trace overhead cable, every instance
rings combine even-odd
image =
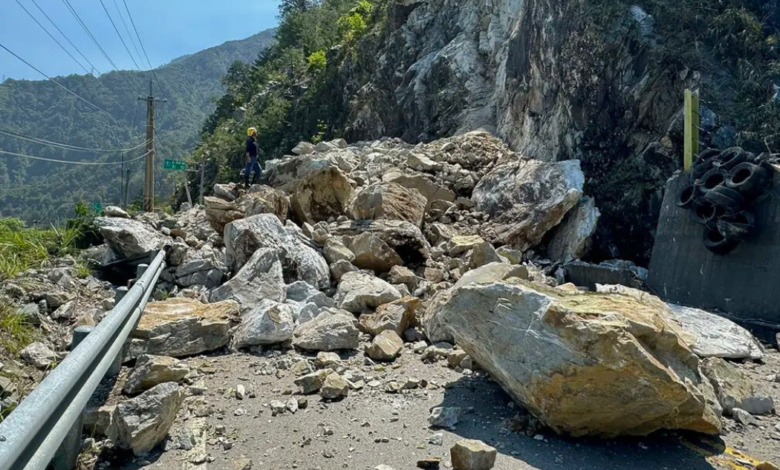
[[[35,143],[52,147],[59,148],[66,150],[95,153],[118,153],[131,151],[146,145],[147,141],[142,142],[134,147],[118,149],[107,149],[89,148],[71,145],[23,135],[9,130],[0,129],[0,134]]]
[[[110,115],[111,114],[74,92],[43,72],[39,69],[18,55],[2,44],[0,44],[0,47],[24,63],[28,66],[72,95],[97,110],[105,112]]]
[[[119,30],[109,12],[105,5],[103,0],[99,0],[102,7],[113,27],[125,49],[132,61],[136,68],[140,71],[141,69],[135,59],[127,45]]]
[[[33,14],[22,4],[20,0],[15,1],[39,27],[44,30],[44,31],[62,50],[88,74],[92,73],[66,48],[62,44]]]
[[[0,150],[0,154],[9,155],[34,160],[50,162],[54,163],[67,164],[86,166],[104,166],[121,165],[136,161],[144,158],[152,152],[150,151],[138,157],[129,160],[125,160],[122,162],[83,162],[63,160],[41,157]]]
[[[66,40],[79,54],[92,68],[95,72],[99,74],[101,73],[97,68],[81,51],[70,39],[48,15],[45,10],[39,6],[36,0],[31,0],[32,2],[38,9]]]

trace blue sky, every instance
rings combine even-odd
[[[178,57],[218,45],[226,41],[245,38],[277,25],[278,0],[125,0],[153,66],[158,67]],[[87,68],[91,68],[49,22],[31,0],[0,0],[0,43],[50,76],[86,73],[83,69],[60,48],[25,12],[16,1],[20,3],[31,13]],[[99,0],[68,0],[108,55],[119,69],[135,70],[135,66],[110,22]],[[64,0],[34,0],[99,71],[104,73],[113,69],[68,9]],[[0,48],[0,83],[6,78],[43,80],[42,76]],[[136,54],[117,11],[117,6],[131,32],[132,28],[122,0],[102,0],[117,26],[132,54]],[[148,69],[135,57],[142,69]]]

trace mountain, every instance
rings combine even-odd
[[[162,171],[162,160],[166,158],[182,158],[197,145],[204,120],[214,111],[216,99],[226,91],[221,81],[234,62],[253,63],[274,40],[275,30],[271,29],[243,40],[226,42],[222,45],[176,59],[155,70],[155,79],[150,72],[116,71],[99,76],[74,75],[54,79],[99,109],[70,94],[51,81],[7,80],[0,85],[0,130],[85,148],[122,149],[138,147],[124,154],[128,161],[143,155],[146,126],[146,105],[139,97],[147,97],[152,79],[154,96],[167,101],[156,104],[156,128],[159,137],[156,182],[157,203],[170,197],[175,182],[183,176]],[[72,215],[75,202],[119,204],[122,192],[121,166],[76,166],[35,160],[0,154],[0,217],[19,217],[30,223],[50,223]],[[44,146],[0,134],[0,150],[45,158],[72,161],[120,162],[123,153],[96,154]],[[127,164],[124,169],[129,170],[128,198],[130,202],[140,199],[143,188],[143,158]]]

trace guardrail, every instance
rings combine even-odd
[[[108,373],[116,373],[121,364],[123,347],[130,334],[135,327],[154,289],[155,284],[165,266],[165,251],[161,250],[145,270],[132,288],[124,294],[104,320],[79,342],[74,336],[76,346],[54,370],[39,385],[0,425],[0,470],[37,470],[52,467],[57,470],[70,470],[75,467],[80,445],[83,412],[90,398],[103,378]]]

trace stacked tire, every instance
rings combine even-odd
[[[769,164],[770,154],[755,155],[738,147],[723,150],[707,149],[699,154],[693,166],[689,180],[679,193],[678,206],[690,211],[692,220],[704,226],[703,242],[706,248],[715,254],[726,255],[757,230],[753,208],[756,202],[771,186],[774,172]]]

